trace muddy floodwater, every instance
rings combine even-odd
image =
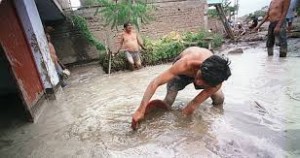
[[[13,121],[8,125],[2,127],[0,134],[0,157],[6,158],[17,157],[51,158],[80,157],[86,158],[93,157],[176,157],[234,157],[239,158],[250,157],[268,158],[295,157],[300,157],[300,52],[293,47],[287,58],[279,58],[277,53],[272,57],[268,57],[263,44],[243,47],[245,53],[228,55],[231,61],[232,75],[228,81],[224,83],[225,102],[223,110],[212,107],[210,98],[204,102],[194,113],[190,118],[184,118],[179,110],[186,105],[199,91],[195,90],[191,85],[179,93],[171,112],[156,112],[147,117],[138,130],[134,131],[130,128],[131,116],[140,103],[143,93],[148,83],[157,75],[168,68],[170,64],[149,67],[133,72],[118,72],[109,76],[104,74],[99,66],[95,65],[73,68],[71,77],[68,81],[69,85],[59,93],[56,101],[49,101],[37,123],[33,124]],[[163,99],[166,92],[166,87],[162,85],[152,99]]]

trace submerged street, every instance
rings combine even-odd
[[[282,157],[298,157],[300,153],[300,79],[300,54],[298,50],[297,40],[289,40],[290,52],[287,58],[278,58],[278,49],[273,57],[268,57],[264,43],[240,46],[244,49],[244,54],[229,54],[228,56],[231,61],[232,76],[224,83],[225,102],[223,110],[213,108],[209,99],[202,104],[189,119],[183,117],[180,110],[199,92],[191,85],[179,93],[171,112],[156,112],[147,117],[136,132],[130,128],[131,122],[131,116],[139,105],[144,91],[149,82],[157,75],[168,68],[170,64],[148,67],[132,72],[119,72],[108,75],[103,73],[100,66],[96,64],[73,68],[71,76],[68,80],[68,86],[58,93],[57,100],[48,102],[37,123],[25,123],[18,120],[12,120],[0,126],[0,157],[37,157],[41,158],[46,157],[160,157],[259,157],[267,158]],[[159,89],[152,99],[163,99],[166,92],[165,86]]]

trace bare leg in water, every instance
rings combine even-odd
[[[165,97],[164,101],[168,106],[169,109],[171,109],[171,107],[175,100],[178,93],[178,91],[168,90],[167,89],[167,93]]]

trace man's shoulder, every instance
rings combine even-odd
[[[183,57],[181,58],[174,63],[171,67],[171,70],[175,72],[181,72],[183,70],[188,69],[189,65],[189,61],[185,58]]]
[[[125,34],[125,32],[123,31],[116,34],[119,36],[124,36]]]
[[[177,61],[176,62],[176,63],[172,65],[175,67],[180,71],[186,71],[194,68],[195,67],[200,66],[200,64],[198,60],[191,60],[191,59],[187,57],[183,57]]]
[[[122,31],[119,35],[123,37],[126,36],[134,36],[138,34],[135,32],[136,31],[128,33],[124,31]]]
[[[138,34],[136,31],[132,31],[131,33],[130,31],[130,35],[135,36]]]

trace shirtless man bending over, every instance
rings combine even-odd
[[[273,49],[275,42],[275,36],[277,40],[276,44],[280,46],[280,57],[286,57],[287,53],[287,47],[286,26],[286,20],[285,20],[288,9],[290,4],[290,0],[272,0],[270,4],[269,9],[265,16],[263,20],[254,30],[258,30],[263,23],[268,20],[270,22],[268,30],[267,47],[268,51],[268,55],[271,56],[273,55]]]
[[[230,62],[226,59],[222,57],[212,54],[212,52],[207,49],[196,47],[189,47],[182,52],[175,60],[173,64],[170,68],[159,75],[151,81],[144,93],[144,95],[139,107],[134,114],[132,119],[133,121],[132,128],[136,130],[136,123],[144,118],[145,110],[148,103],[158,87],[162,85],[167,83],[167,93],[164,101],[170,108],[173,103],[177,95],[177,93],[191,83],[193,83],[196,89],[203,89],[194,99],[189,102],[182,112],[185,116],[186,115],[192,114],[195,109],[203,102],[208,98],[211,97],[213,105],[218,106],[222,105],[224,100],[224,96],[221,89],[223,81],[227,80],[231,74],[231,71],[229,67]]]
[[[124,30],[121,36],[120,46],[116,54],[118,54],[122,48],[126,55],[126,57],[130,65],[130,67],[133,71],[135,69],[135,65],[138,69],[141,68],[140,50],[140,46],[143,49],[145,49],[138,35],[134,30],[132,25],[129,22],[124,24]]]

